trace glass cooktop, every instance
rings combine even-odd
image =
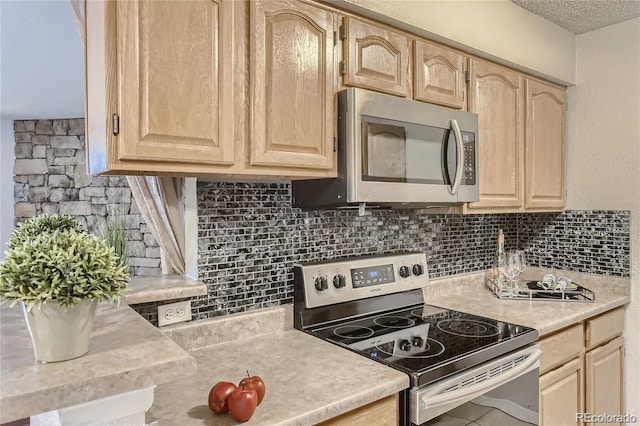
[[[537,333],[535,329],[434,306],[423,304],[368,316],[364,318],[345,320],[330,326],[320,326],[307,330],[312,334],[408,373],[412,378],[413,386],[426,384],[520,348],[537,340]]]

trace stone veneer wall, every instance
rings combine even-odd
[[[420,214],[411,210],[376,210],[360,218],[355,211],[319,211],[305,212],[291,207],[291,184],[285,183],[198,182],[198,262],[199,276],[208,286],[208,295],[192,298],[194,318],[199,319],[290,303],[293,297],[292,266],[294,262],[327,260],[340,257],[408,251],[422,251],[426,253],[430,276],[434,278],[483,270],[491,266],[495,254],[497,230],[504,228],[507,249],[525,249],[530,265],[620,276],[630,276],[630,217],[627,211],[570,211],[552,214],[504,214],[452,215]],[[135,306],[136,310],[153,323],[157,324],[157,303]]]
[[[160,250],[139,211],[128,186],[126,178],[121,176],[92,176],[86,174],[85,142],[84,137],[84,119],[62,119],[58,120],[26,120],[14,122],[15,142],[14,191],[16,224],[30,217],[44,213],[59,213],[73,216],[90,232],[97,233],[100,224],[109,218],[119,217],[125,221],[128,240],[127,252],[129,264],[133,275],[160,275]]]

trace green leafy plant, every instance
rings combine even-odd
[[[18,225],[17,229],[12,233],[8,242],[9,250],[35,238],[41,234],[57,230],[72,229],[78,232],[84,231],[83,227],[74,219],[71,216],[55,214],[44,214],[31,218]]]
[[[106,300],[112,303],[117,303],[128,285],[129,275],[127,267],[104,240],[83,230],[78,231],[74,225],[55,228],[44,228],[40,234],[21,239],[22,244],[11,243],[7,255],[0,263],[0,299],[11,302],[12,307],[16,302],[24,302],[29,310],[49,301],[57,301],[62,307],[70,307],[84,299]],[[23,238],[26,233],[18,237]],[[18,231],[24,230],[22,226]]]
[[[106,241],[109,246],[113,248],[115,252],[120,258],[123,264],[126,264],[127,258],[126,256],[127,242],[126,224],[123,218],[117,217],[103,222],[100,228],[100,236]]]

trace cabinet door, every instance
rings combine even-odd
[[[527,108],[526,115],[525,156],[526,160],[525,199],[525,208],[530,209],[561,210],[565,204],[565,128],[566,94],[565,90],[534,80],[527,80],[526,101]]]
[[[479,202],[467,205],[470,210],[483,209],[499,211],[518,211],[522,205],[524,163],[523,154],[524,122],[524,78],[517,72],[486,61],[474,58],[471,63],[471,79],[469,97],[469,110],[478,114],[479,187],[480,197]]]
[[[250,1],[250,56],[251,60],[250,107],[250,165],[255,166],[285,166],[316,169],[330,169],[333,165],[333,147],[335,115],[334,22],[334,14],[326,10],[297,1],[258,1]]]
[[[581,422],[576,421],[576,413],[584,413],[583,380],[582,357],[573,360],[559,368],[543,375],[540,378],[539,417],[541,426],[557,426],[583,424]]]
[[[341,67],[344,74],[343,85],[365,88],[404,97],[411,97],[410,77],[411,73],[411,40],[403,35],[353,18],[344,17],[342,31],[345,36],[343,43],[343,52],[344,58]]]
[[[233,128],[232,40],[233,8],[231,2],[216,0],[192,1],[121,1],[117,2],[118,94],[118,109],[120,116],[120,133],[117,138],[119,160],[143,160],[167,164],[159,170],[180,172],[183,163],[220,165],[233,164],[234,151]]]
[[[414,46],[414,84],[415,92],[414,99],[460,109],[466,109],[465,93],[466,89],[465,74],[465,66],[467,59],[464,55],[433,43],[420,40],[416,40]]]
[[[597,415],[601,414],[620,415],[624,413],[623,376],[624,353],[623,338],[619,337],[612,341],[587,353],[585,362],[586,384],[586,411]]]

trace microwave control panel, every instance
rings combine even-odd
[[[462,132],[463,143],[464,149],[464,157],[463,178],[462,185],[476,185],[476,178],[477,174],[476,169],[475,134],[467,132]]]

